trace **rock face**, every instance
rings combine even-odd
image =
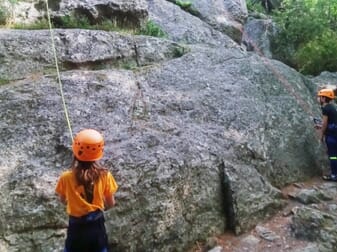
[[[116,22],[119,26],[138,27],[145,23],[148,15],[146,0],[131,0],[126,1],[122,0],[91,0],[87,1],[79,0],[59,0],[59,5],[54,9],[53,18],[56,18],[57,16],[74,15],[78,15],[87,17],[91,23],[96,23],[103,19],[107,19]]]
[[[236,0],[230,1],[214,0],[210,5],[210,2],[206,0],[192,1],[190,8],[185,8],[186,11],[198,17],[202,20],[210,25],[214,28],[226,34],[236,41],[240,43],[242,35],[242,26],[245,22],[248,15],[245,1]],[[174,3],[177,1],[173,0],[169,1]]]
[[[322,151],[316,140],[310,116],[319,112],[313,98],[313,83],[283,64],[245,52],[228,37],[167,1],[151,0],[148,4],[149,16],[156,18],[168,34],[169,40],[142,36],[124,35],[112,32],[80,30],[54,30],[57,56],[61,66],[61,80],[73,132],[86,128],[96,128],[104,134],[106,143],[104,162],[115,176],[120,188],[116,195],[117,206],[105,214],[110,246],[117,251],[184,251],[196,241],[222,232],[229,228],[238,233],[248,230],[282,206],[283,202],[277,187],[320,173]],[[0,245],[1,251],[62,251],[67,221],[64,208],[56,199],[53,192],[58,175],[69,166],[71,159],[71,137],[65,121],[57,78],[53,67],[53,56],[47,31],[24,31],[0,30],[0,78],[9,82],[0,87],[0,135],[1,139],[0,182]]]
[[[184,11],[178,6],[172,3],[165,0],[148,0],[149,15],[149,19],[154,21],[156,23],[168,34],[168,38],[174,41],[181,42],[179,43],[195,44],[199,43],[213,45],[224,45],[233,46],[237,45],[233,40],[219,31],[213,29],[209,24],[204,22],[197,17],[192,15],[188,12]]]
[[[316,84],[317,87],[327,86],[336,87],[337,85],[337,73],[333,73],[325,71],[326,72],[323,72],[318,76],[311,78],[312,82]]]
[[[302,205],[293,209],[293,213],[291,227],[292,231],[296,238],[307,240],[318,244],[316,251],[325,251],[329,252],[336,251],[337,247],[336,232],[337,221],[336,210],[337,206],[335,197],[334,196],[337,191],[336,183],[326,183],[318,187],[319,190],[315,189],[307,190],[303,190],[299,192],[297,197],[299,201],[304,202],[304,199],[311,198],[315,198],[315,201],[305,202],[306,206]]]
[[[148,16],[147,5],[146,0],[129,0],[127,1],[121,0],[48,0],[48,4],[51,14],[52,19],[56,19],[56,21],[63,16],[71,15],[86,17],[91,23],[95,23],[103,19],[108,19],[118,23],[120,26],[130,26],[134,27],[141,26],[146,20]],[[13,14],[12,17],[14,23],[31,23],[46,16],[46,5],[45,0],[24,0],[13,4],[5,3],[11,10]]]
[[[275,26],[271,20],[265,19],[261,19],[249,18],[243,29],[244,29],[242,43],[246,45],[248,51],[253,51],[260,55],[260,56],[264,56],[269,58],[273,58],[273,55],[271,51],[271,39],[275,31]]]
[[[170,41],[162,40],[146,36],[136,36],[124,35],[116,33],[109,33],[98,31],[74,30],[53,30],[58,61],[61,68],[66,69],[72,68],[97,69],[110,66],[127,68],[128,67],[144,66],[176,57],[177,55],[184,53],[189,49]],[[1,39],[0,48],[1,53],[0,58],[2,64],[0,71],[2,78],[12,80],[19,79],[37,72],[44,73],[51,73],[55,72],[55,66],[51,40],[49,31],[45,30],[35,31],[33,38],[30,31],[6,30],[2,30],[0,35]]]

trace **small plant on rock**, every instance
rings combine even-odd
[[[49,28],[49,24],[47,20],[48,19],[42,19],[33,23],[27,24],[17,23],[13,24],[12,28],[17,29],[35,30],[40,29],[47,29]]]
[[[189,1],[177,0],[175,2],[176,6],[177,5],[182,9],[191,14],[195,16],[199,16],[199,12],[193,7],[192,2]]]
[[[179,6],[183,9],[187,9],[191,7],[192,5],[193,4],[189,1],[176,0],[175,4]]]
[[[140,29],[140,34],[145,35],[157,37],[166,38],[167,36],[167,35],[161,28],[161,27],[152,21],[150,21],[152,20],[148,21],[144,27]]]

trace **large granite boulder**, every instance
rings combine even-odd
[[[104,134],[106,142],[104,163],[115,176],[120,188],[116,195],[117,207],[105,213],[110,246],[117,251],[185,251],[195,242],[231,229],[237,233],[245,232],[283,206],[279,187],[320,173],[325,155],[318,144],[310,117],[320,112],[313,98],[315,87],[312,82],[284,64],[245,51],[226,35],[172,3],[164,0],[147,0],[149,17],[167,33],[167,39],[128,35],[112,32],[81,30],[53,30],[57,57],[60,67],[60,78],[73,133],[84,128],[96,128]],[[55,197],[54,188],[59,174],[69,167],[72,155],[70,147],[72,140],[65,118],[50,40],[49,31],[1,30],[0,31],[0,126],[1,149],[0,172],[0,251],[62,251],[67,223],[65,210]],[[50,1],[53,12],[61,12],[63,5],[74,3],[82,5],[97,1]],[[131,4],[135,1],[119,1],[120,6]]]

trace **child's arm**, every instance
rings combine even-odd
[[[327,128],[328,120],[328,116],[324,115],[323,114],[322,126],[320,130],[320,135],[319,137],[322,142],[323,140],[323,138],[325,134],[325,132]]]
[[[67,204],[66,197],[62,195],[59,195],[59,198],[62,203],[66,205]]]
[[[118,187],[118,186],[114,178],[110,172],[108,172],[106,178],[106,187],[104,193],[104,204],[105,210],[107,210],[115,206],[116,202],[115,201],[115,192],[117,191]]]
[[[113,194],[109,196],[106,196],[104,200],[105,206],[105,210],[107,210],[111,208],[116,205],[114,194]]]

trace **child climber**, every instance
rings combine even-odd
[[[70,169],[62,173],[57,183],[55,192],[59,195],[60,199],[66,206],[67,212],[69,216],[69,222],[64,252],[108,252],[108,242],[104,222],[103,210],[111,208],[115,205],[115,200],[114,195],[118,188],[114,178],[110,172],[99,164],[97,161],[103,157],[104,143],[103,136],[95,130],[91,129],[86,129],[79,132],[74,139],[72,146],[74,157]]]
[[[321,106],[323,116],[322,121],[322,125],[320,129],[320,133],[319,137],[322,142],[325,135],[325,141],[327,146],[329,159],[330,163],[331,173],[328,175],[324,175],[322,179],[332,181],[337,181],[337,111],[336,106],[331,102],[335,99],[334,89],[321,89],[318,93],[318,100]]]

